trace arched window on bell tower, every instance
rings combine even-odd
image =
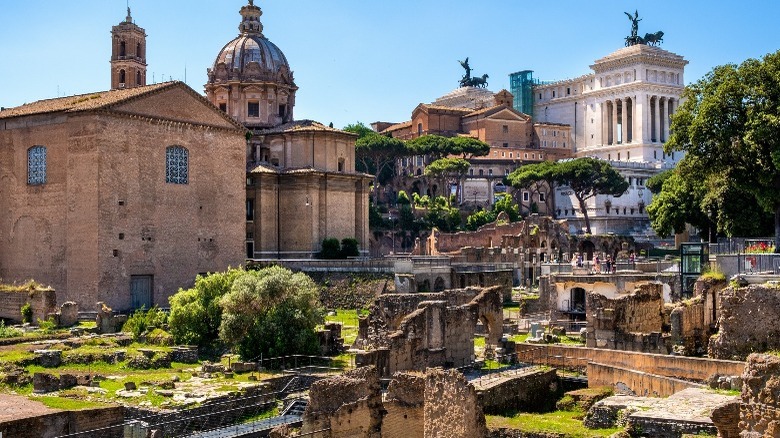
[[[126,73],[124,69],[121,69],[119,73],[119,87],[122,88],[125,86],[126,82]]]
[[[137,58],[141,58],[142,57],[142,53],[141,48],[142,47],[140,43],[137,43],[136,47],[136,51],[135,55]]]
[[[136,73],[136,85],[138,86],[143,85],[142,82],[142,78],[141,73],[142,72],[138,71]]]
[[[126,55],[126,45],[125,41],[121,41],[120,43],[119,56],[121,57],[125,57]]]

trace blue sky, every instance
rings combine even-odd
[[[536,77],[549,81],[587,74],[593,61],[623,46],[623,38],[630,33],[630,22],[622,12],[640,10],[639,34],[664,30],[664,49],[680,54],[690,61],[685,74],[686,84],[698,79],[716,65],[739,62],[780,49],[777,20],[780,15],[780,2],[773,1],[623,0],[572,1],[468,0],[255,0],[263,11],[264,35],[281,48],[289,60],[299,87],[294,115],[298,119],[309,118],[340,127],[355,121],[405,121],[419,102],[429,102],[455,88],[463,72],[457,61],[469,57],[475,75],[489,74],[489,88],[494,91],[509,87],[508,73],[520,70],[533,69]],[[126,0],[1,0],[0,11],[0,106],[9,107],[40,99],[109,89],[110,28],[126,17]],[[238,34],[239,10],[247,0],[130,0],[134,20],[148,33],[148,78],[185,80],[193,88],[202,93],[208,68],[221,48]]]

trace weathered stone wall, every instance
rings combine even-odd
[[[424,409],[426,380],[424,374],[404,373],[396,373],[389,385],[383,404],[384,408],[387,412],[382,421],[382,436],[389,437],[423,438],[424,434]]]
[[[22,316],[20,312],[22,306],[29,302],[33,312],[32,319],[32,323],[36,323],[38,319],[45,320],[50,313],[56,312],[56,304],[57,300],[55,291],[51,289],[36,288],[32,290],[24,290],[13,288],[9,290],[0,291],[0,318],[9,320],[13,322],[21,322]]]
[[[711,418],[718,431],[718,438],[738,438],[740,433],[739,427],[740,413],[740,401],[734,401],[736,402],[727,403],[715,408],[712,412]]]
[[[365,320],[361,320],[361,326],[367,323],[367,327],[361,329],[355,345],[367,350],[357,354],[356,359],[358,366],[375,365],[382,376],[389,376],[398,371],[411,370],[423,370],[428,367],[441,366],[462,366],[471,363],[474,358],[474,344],[473,339],[477,322],[481,321],[488,333],[486,340],[489,344],[497,344],[503,332],[502,298],[499,286],[485,289],[450,290],[443,293],[427,294],[395,295],[381,298]]]
[[[571,366],[573,362],[584,367],[588,362],[592,362],[669,377],[704,382],[711,376],[716,375],[726,376],[741,375],[745,367],[745,362],[658,354],[558,345],[537,345],[518,343],[516,347],[519,361],[546,364],[554,367]]]
[[[663,290],[662,285],[653,283],[641,283],[632,293],[613,299],[594,293],[587,293],[587,331],[586,346],[593,348],[603,348],[660,353],[668,353],[667,348],[661,334],[664,320],[663,307]]]
[[[376,371],[372,368],[361,368],[342,375],[322,380],[311,386],[310,400],[303,417],[302,434],[317,438],[377,438],[381,437],[438,438],[481,438],[486,436],[485,419],[474,387],[468,383],[462,374],[454,370],[428,369],[425,374],[405,373],[396,374],[389,384],[386,396],[383,402]]]
[[[745,437],[780,437],[780,357],[763,354],[751,354],[747,359],[747,364],[742,375],[743,385],[741,400],[739,429]]]
[[[483,437],[487,435],[485,418],[474,387],[468,383],[462,374],[454,370],[431,369],[426,374],[424,417],[424,437],[429,438],[444,438]]]
[[[780,289],[775,287],[756,285],[740,288],[727,287],[720,291],[721,312],[718,322],[718,334],[710,340],[708,350],[710,357],[726,359],[737,359],[744,360],[751,352],[763,352],[780,349]]]
[[[652,374],[640,371],[591,362],[587,364],[588,387],[595,387],[608,386],[614,388],[616,392],[632,395],[659,397],[667,397],[684,389],[693,387],[704,388],[706,385],[698,384],[684,380]]]
[[[679,351],[687,355],[705,353],[710,336],[709,325],[706,325],[704,320],[706,304],[700,297],[693,298],[693,300],[679,304],[673,308],[670,314],[671,342]]]
[[[558,389],[558,378],[556,369],[536,370],[529,373],[498,377],[492,382],[486,382],[478,384],[478,395],[485,414],[501,415],[511,411],[534,412],[539,412],[551,407]]]
[[[0,433],[3,437],[12,438],[35,437],[52,437],[118,425],[124,421],[124,409],[120,407],[108,407],[104,408],[87,409],[78,411],[64,411],[48,414],[0,422]]]

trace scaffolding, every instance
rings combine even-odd
[[[510,74],[510,92],[514,95],[513,106],[516,110],[533,117],[533,87],[542,83],[540,80],[534,80],[532,70],[524,70]]]

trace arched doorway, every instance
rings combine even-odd
[[[434,292],[440,292],[445,290],[445,283],[442,277],[438,276],[440,277],[437,277],[434,283]]]
[[[595,251],[595,245],[590,241],[585,241],[580,244],[580,253],[583,254],[583,259],[589,261],[593,259],[593,255]]]
[[[570,316],[572,320],[579,321],[585,319],[586,305],[586,290],[580,287],[575,287],[570,290],[570,296],[568,302],[567,312]]]

